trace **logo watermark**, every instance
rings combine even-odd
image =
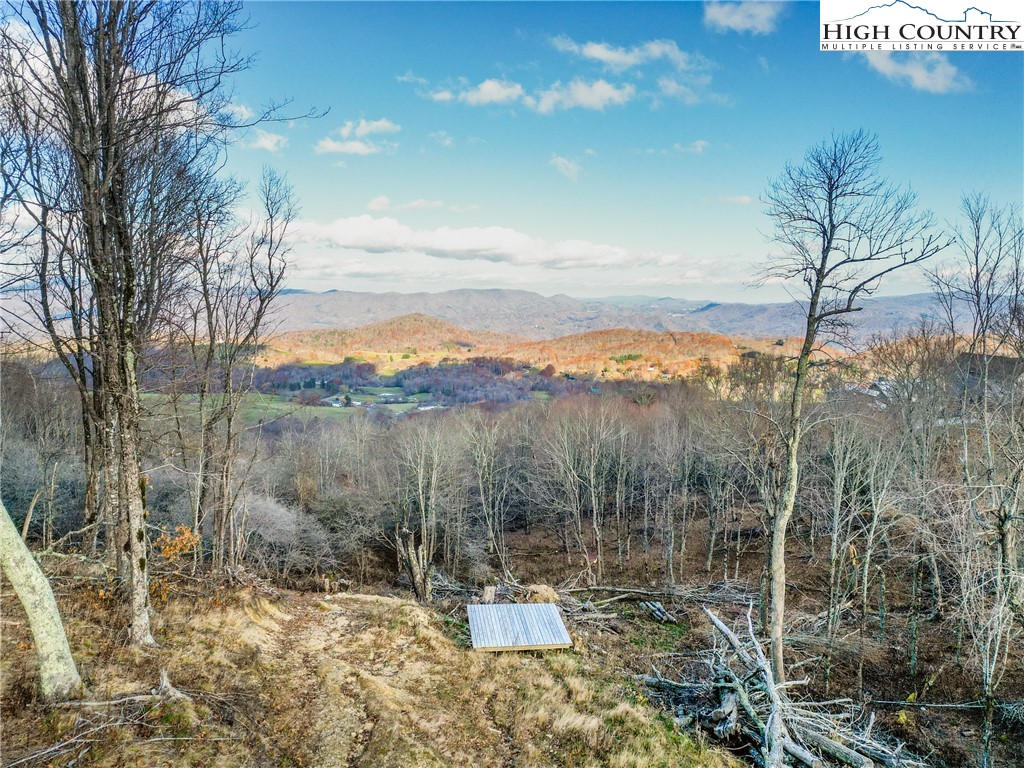
[[[877,0],[820,0],[820,50],[828,51],[1024,51],[1024,10],[1018,0]]]

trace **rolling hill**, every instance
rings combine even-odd
[[[519,337],[487,331],[471,331],[444,320],[419,313],[413,313],[350,329],[325,329],[293,331],[276,336],[273,347],[284,350],[305,361],[339,362],[351,356],[410,354],[420,355],[469,353],[482,345],[494,347],[513,344]]]
[[[645,378],[684,374],[692,370],[702,357],[728,365],[746,351],[793,354],[797,348],[791,340],[780,345],[776,339],[735,337],[701,332],[649,331],[622,328],[590,331],[541,340],[523,338],[512,334],[470,330],[436,318],[416,313],[352,329],[294,331],[280,334],[271,341],[265,362],[270,365],[286,363],[337,363],[350,360],[371,362],[384,369],[397,370],[421,363],[432,363],[481,357],[507,358],[537,367],[552,365],[559,371]]]

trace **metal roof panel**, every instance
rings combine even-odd
[[[531,604],[471,604],[467,606],[473,648],[480,651],[527,650],[572,647],[572,642],[558,608],[555,604]]]

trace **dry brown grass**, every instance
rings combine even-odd
[[[720,766],[723,758],[701,750],[672,727],[606,662],[569,652],[504,654],[478,654],[457,643],[438,616],[407,600],[347,593],[328,601],[292,593],[275,602],[243,592],[182,593],[178,583],[157,613],[156,632],[162,647],[144,655],[127,650],[107,628],[117,625],[116,602],[99,595],[101,579],[79,575],[58,578],[72,646],[90,683],[91,699],[107,699],[155,688],[161,668],[168,670],[172,683],[190,695],[193,701],[87,714],[72,710],[45,713],[34,701],[31,647],[24,626],[5,623],[3,642],[4,762],[18,759],[84,730],[87,718],[124,716],[127,721],[98,733],[95,740],[46,764],[88,766],[306,766],[368,768],[457,767]],[[3,595],[4,619],[11,620],[15,609],[11,596]]]
[[[35,667],[31,643],[18,603],[6,590],[0,599],[5,620],[2,660],[3,739],[0,759],[5,763],[23,759],[46,747],[64,742],[89,729],[97,729],[87,739],[47,761],[29,761],[28,765],[135,766],[234,766],[251,764],[253,752],[242,724],[224,715],[239,702],[256,702],[262,660],[273,643],[273,628],[259,624],[277,617],[273,607],[243,592],[228,595],[200,592],[172,595],[162,603],[153,625],[162,647],[144,652],[129,650],[113,627],[124,625],[117,601],[101,569],[62,562],[53,577],[72,649],[87,687],[86,699],[99,702],[150,692],[157,688],[161,670],[166,669],[173,684],[190,695],[191,701],[151,701],[99,707],[44,710],[34,698]]]

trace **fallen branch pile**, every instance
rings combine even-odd
[[[77,716],[69,734],[65,734],[61,740],[47,747],[4,763],[5,768],[53,765],[58,758],[62,759],[61,764],[74,765],[83,759],[87,753],[106,738],[105,732],[113,728],[144,729],[152,735],[144,739],[138,739],[136,743],[163,741],[205,740],[210,741],[234,740],[235,737],[220,737],[204,734],[198,737],[170,735],[173,730],[171,724],[153,722],[152,713],[158,707],[176,704],[191,704],[193,698],[171,684],[166,670],[161,670],[159,687],[151,689],[149,693],[130,694],[106,700],[73,700],[56,705],[57,709],[77,711]],[[62,762],[71,752],[76,754],[69,762]]]
[[[705,606],[702,610],[711,621],[720,640],[707,657],[709,675],[701,681],[683,682],[666,679],[657,672],[639,678],[654,694],[675,709],[677,725],[699,729],[732,748],[745,749],[754,764],[765,768],[847,766],[854,768],[872,768],[877,765],[893,768],[919,768],[925,763],[903,751],[902,745],[892,745],[872,733],[873,717],[861,728],[857,711],[848,700],[821,702],[795,701],[789,697],[789,690],[808,681],[777,682],[765,653],[755,634],[749,611],[747,617],[746,638],[742,639]]]
[[[559,591],[565,593],[599,592],[624,596],[673,598],[678,601],[690,601],[702,604],[736,604],[747,605],[758,600],[758,596],[755,590],[742,582],[734,581],[713,582],[705,585],[697,584],[678,585],[661,589],[632,588],[613,586],[560,587]]]
[[[584,628],[592,631],[620,633],[619,614],[603,609],[622,598],[618,597],[596,602],[589,600],[581,602],[571,595],[559,593],[559,605],[564,616],[578,629]]]
[[[672,614],[668,613],[660,602],[654,601],[645,601],[640,603],[640,606],[649,613],[656,620],[663,623],[670,623],[674,624],[678,623],[676,618]]]
[[[271,582],[240,566],[229,566],[224,569],[223,579],[229,587],[242,587],[247,588],[258,594],[272,598],[276,598],[281,595]]]

